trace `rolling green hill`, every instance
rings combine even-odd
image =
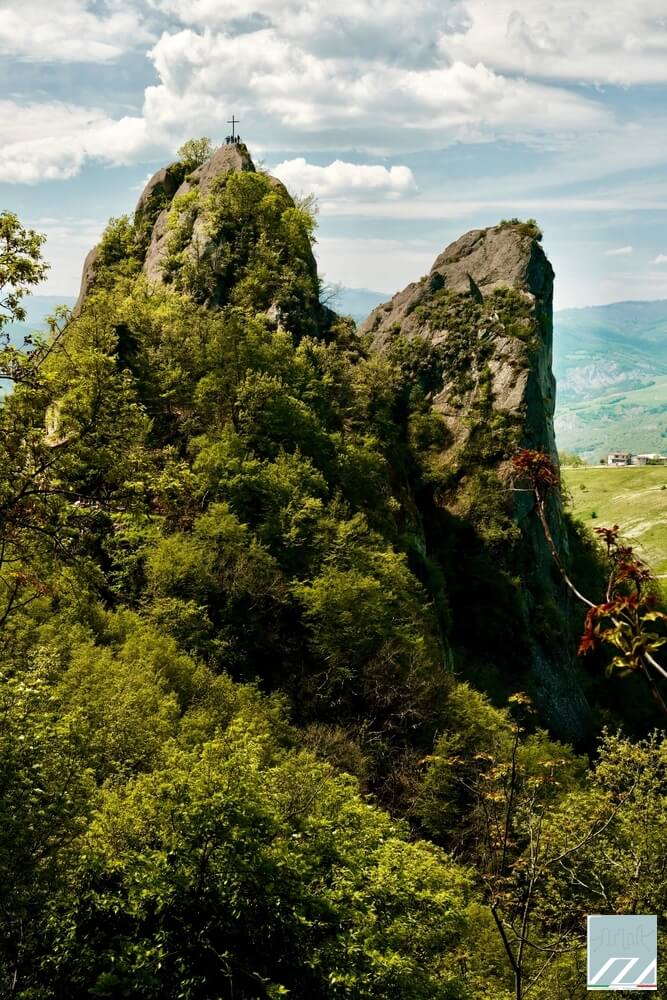
[[[655,574],[667,581],[667,466],[612,468],[599,466],[586,468],[571,468],[562,470],[564,481],[572,496],[572,513],[580,520],[591,527],[617,524],[621,526],[624,538],[635,547],[638,553],[649,565]]]
[[[659,375],[643,387],[625,391],[609,391],[557,407],[556,430],[559,446],[563,449],[579,453],[591,460],[596,461],[610,451],[621,450],[637,453],[648,452],[667,452],[667,375]]]
[[[622,302],[596,307],[559,311],[554,318],[554,371],[558,385],[556,420],[556,432],[560,448],[575,451],[594,461],[609,450],[629,450],[635,452],[667,451],[667,300],[649,302]]]

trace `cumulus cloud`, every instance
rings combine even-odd
[[[295,42],[301,48],[321,56],[335,56],[341,58],[361,58],[364,62],[378,59],[392,65],[424,65],[438,59],[437,49],[434,43],[440,33],[460,27],[462,23],[455,3],[442,4],[442,0],[413,0],[408,9],[403,0],[355,0],[355,4],[338,5],[326,0],[227,0],[223,4],[216,0],[151,0],[152,7],[172,15],[188,26],[231,32],[252,30],[262,27],[273,27],[278,34]]]
[[[52,114],[52,104],[32,105],[26,120],[32,132],[18,137],[12,120],[0,155],[0,177],[24,181],[73,176],[90,157],[113,163],[136,162],[151,152],[162,155],[193,134],[225,135],[232,111],[241,117],[241,136],[251,139],[255,151],[334,150],[346,161],[361,150],[374,157],[443,148],[454,143],[486,143],[501,139],[551,149],[568,149],[579,136],[595,147],[596,138],[616,132],[613,113],[595,95],[504,71],[494,53],[509,30],[495,8],[488,13],[492,39],[487,52],[478,19],[478,0],[459,0],[443,6],[440,0],[417,0],[407,8],[403,0],[359,0],[344,10],[327,0],[151,0],[142,6],[127,0],[107,0],[104,8],[93,0],[66,0],[49,6],[48,0],[27,0],[21,5],[0,0],[0,46],[31,59],[109,60],[148,35],[147,19],[164,30],[148,53],[156,81],[145,89],[142,113],[117,119],[81,108]],[[376,187],[367,174],[348,175],[344,182],[330,166],[326,175],[310,172],[308,186],[336,190],[343,183],[356,193]],[[531,22],[533,0],[512,0],[512,10]],[[398,173],[388,180],[380,173],[382,193],[392,194],[405,182]],[[510,15],[510,0],[498,0],[498,8]],[[549,13],[549,0],[534,0],[535,5]],[[647,149],[644,144],[620,143],[624,147]]]
[[[633,247],[630,245],[604,251],[604,256],[610,257],[621,256],[625,256],[629,255],[633,253]]]
[[[19,183],[35,183],[42,180],[60,180],[75,177],[87,159],[96,158],[114,165],[126,164],[164,150],[167,141],[157,132],[149,133],[146,121],[140,117],[111,118],[101,110],[56,102],[23,105],[11,100],[0,100],[0,118],[3,122],[3,142],[0,146],[0,181]]]
[[[604,10],[586,0],[496,0],[490,5],[487,0],[459,0],[458,7],[462,22],[461,27],[443,33],[438,42],[441,52],[451,60],[480,61],[501,71],[518,72],[532,77],[617,84],[667,81],[667,19],[663,0],[605,0]]]
[[[25,0],[20,3],[13,0],[0,0],[0,54],[29,61],[58,62],[108,62],[116,59],[126,50],[149,41],[151,36],[136,6],[126,0],[108,0],[104,14],[94,8],[94,4],[88,0]]]
[[[336,160],[325,167],[309,163],[303,158],[297,158],[280,162],[272,171],[290,190],[311,192],[324,197],[335,197],[360,192],[365,194],[376,193],[389,197],[394,197],[416,190],[416,184],[412,171],[406,166],[394,166],[387,168],[381,165],[362,165]]]
[[[608,113],[595,101],[566,90],[499,75],[481,63],[427,64],[416,67],[394,64],[390,60],[317,54],[271,26],[234,35],[221,32],[184,30],[163,35],[150,54],[161,82],[146,90],[145,116],[171,128],[182,122],[223,123],[233,108],[250,120],[260,142],[287,149],[296,137],[308,133],[312,143],[345,148],[405,149],[460,140],[482,141],[500,136],[521,137],[593,129],[609,122]]]

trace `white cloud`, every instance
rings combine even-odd
[[[295,5],[286,0],[225,0],[224,4],[216,0],[149,0],[150,5],[155,9],[173,15],[185,24],[205,26],[222,27],[239,20],[255,17],[270,19],[287,11],[294,12]],[[303,8],[313,9],[314,4],[306,2],[299,5]]]
[[[337,160],[326,166],[321,166],[309,163],[303,158],[282,161],[271,171],[291,190],[299,192],[314,193],[319,196],[334,198],[338,196],[359,192],[365,195],[375,192],[388,197],[395,197],[416,190],[416,183],[412,171],[406,166],[394,166],[387,168],[381,165],[363,165]]]
[[[306,51],[323,56],[380,60],[388,64],[427,68],[459,61],[474,65],[480,62],[504,72],[551,79],[618,83],[667,81],[667,16],[663,0],[605,0],[604,9],[589,0],[470,0],[416,0],[407,6],[403,0],[358,0],[344,6],[323,0],[188,0],[151,0],[152,7],[174,16],[185,25],[215,31],[268,26]]]
[[[626,199],[622,190],[592,196],[589,192],[579,195],[546,195],[539,193],[531,197],[505,193],[498,184],[494,187],[503,193],[496,198],[490,189],[494,186],[487,183],[477,199],[469,197],[471,188],[460,185],[446,198],[435,197],[431,194],[407,199],[376,199],[343,197],[320,200],[319,207],[322,216],[349,217],[353,219],[369,218],[417,222],[423,220],[484,219],[483,225],[491,225],[505,217],[539,217],[548,214],[557,217],[565,213],[603,216],[628,211],[657,212],[666,210],[664,198]],[[617,249],[601,254],[608,256],[618,255]],[[634,250],[621,247],[622,255]]]
[[[618,248],[606,250],[603,255],[609,257],[621,256],[625,256],[629,255],[633,253],[633,247],[628,245]]]
[[[459,233],[455,233],[430,242],[421,240],[361,239],[329,238],[321,236],[315,248],[320,274],[328,281],[350,287],[361,287],[398,290],[429,271],[437,254]]]
[[[546,172],[573,180],[665,161],[664,122],[621,124],[597,94],[520,76],[528,40],[545,57],[526,62],[527,71],[543,77],[544,61],[567,49],[566,33],[579,24],[588,32],[585,41],[571,40],[571,45],[618,54],[627,44],[627,16],[594,18],[581,0],[497,0],[492,7],[483,0],[417,0],[407,8],[403,0],[359,0],[343,9],[327,0],[161,0],[130,7],[130,0],[107,0],[106,14],[94,13],[92,0],[66,0],[49,6],[46,0],[26,0],[23,6],[0,4],[13,17],[0,22],[0,48],[12,44],[28,58],[110,58],[148,32],[138,13],[162,20],[163,34],[148,53],[156,73],[155,83],[145,89],[142,115],[115,120],[105,115],[84,137],[80,128],[58,128],[42,130],[35,104],[32,134],[17,145],[13,121],[0,156],[0,177],[33,181],[44,178],[73,176],[91,156],[111,163],[137,161],[151,153],[165,156],[191,134],[225,135],[232,111],[241,117],[241,133],[256,151],[333,150],[345,161],[360,151],[375,156],[444,148],[454,143],[515,141],[552,152],[551,161],[526,178],[527,187],[546,187]],[[647,59],[660,50],[662,36],[648,16],[658,8],[654,0],[636,0],[638,49]],[[327,175],[311,173],[306,184],[339,201],[345,185],[331,170]],[[57,16],[70,26],[65,39],[53,19]],[[594,29],[605,35],[596,48]],[[358,195],[365,187],[347,180]],[[163,19],[178,18],[183,28]],[[41,117],[50,119],[49,103]],[[621,0],[608,0],[614,10]]]
[[[18,183],[36,183],[43,180],[66,179],[76,175],[87,159],[96,158],[115,165],[125,164],[165,150],[168,142],[157,132],[149,134],[146,121],[139,117],[111,118],[100,110],[57,102],[22,105],[10,100],[0,100],[0,118],[3,122],[3,142],[0,146],[0,181]]]
[[[45,282],[36,289],[36,294],[63,295],[78,295],[81,278],[82,263],[87,253],[98,241],[107,223],[100,220],[66,217],[43,217],[34,219],[25,219],[26,223],[47,237],[44,253],[45,258],[51,265]]]
[[[661,253],[656,256],[656,257],[653,262],[655,264],[660,264],[667,263],[667,255]]]
[[[595,101],[566,90],[501,76],[482,64],[446,63],[443,59],[409,67],[392,62],[387,53],[362,58],[314,52],[311,46],[293,40],[291,32],[268,27],[235,35],[206,30],[201,33],[188,29],[164,35],[150,52],[161,82],[147,89],[144,112],[149,121],[176,128],[187,120],[192,128],[221,126],[233,110],[241,114],[242,126],[248,118],[258,142],[276,148],[293,148],[295,139],[327,148],[383,150],[416,149],[458,141],[484,141],[498,137],[521,138],[594,130],[611,122],[607,111]]]
[[[605,0],[603,7],[588,0],[492,0],[459,0],[458,8],[463,23],[459,29],[441,34],[438,46],[449,59],[471,62],[482,61],[498,70],[544,78],[614,84],[647,83],[667,80],[667,13],[663,0]]]
[[[177,17],[184,25],[216,31],[252,30],[261,27],[269,27],[301,48],[321,57],[335,57],[343,59],[360,59],[364,62],[381,61],[388,65],[417,65],[433,64],[439,58],[434,42],[439,34],[461,23],[455,4],[434,0],[415,0],[407,7],[404,0],[356,0],[346,5],[333,3],[329,0],[227,0],[223,3],[218,0],[150,0],[152,7]]]
[[[102,14],[92,9],[92,4],[87,0],[23,0],[19,3],[14,0],[0,0],[0,54],[29,61],[58,62],[108,62],[116,59],[125,51],[150,40],[151,36],[136,6],[126,0],[107,0],[107,13]]]

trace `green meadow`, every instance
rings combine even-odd
[[[633,545],[640,556],[648,563],[655,574],[667,581],[667,466],[627,467],[615,468],[593,466],[585,468],[563,468],[564,482],[571,496],[571,512],[579,519],[591,527],[620,524],[624,538]]]

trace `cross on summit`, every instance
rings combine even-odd
[[[235,128],[238,123],[239,125],[239,120],[236,119],[233,113],[232,119],[227,122],[228,124],[232,124],[232,131],[231,135],[226,137],[226,144],[235,144],[240,142],[240,136],[235,133]]]

